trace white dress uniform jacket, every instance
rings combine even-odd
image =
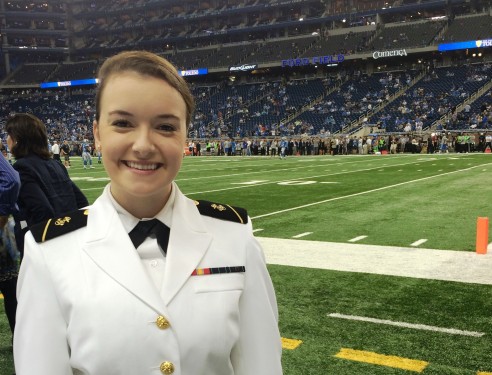
[[[151,375],[156,374],[199,375],[281,375],[281,345],[277,322],[278,316],[274,290],[266,268],[262,249],[253,236],[251,222],[244,224],[201,215],[194,201],[186,198],[174,184],[176,195],[162,287],[160,291],[156,288],[145,269],[110,200],[103,194],[85,212],[88,224],[38,244],[30,231],[26,236],[25,253],[18,281],[18,305],[14,347],[16,375]],[[243,267],[246,271],[192,276],[195,270],[223,267]],[[57,224],[73,225],[64,217]]]

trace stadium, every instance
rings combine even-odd
[[[68,141],[72,150],[70,176],[92,203],[110,180],[94,154],[94,169],[84,169],[80,156],[82,143],[93,143],[94,99],[97,69],[106,58],[124,50],[149,50],[170,60],[190,84],[197,104],[185,146],[183,166],[175,182],[188,197],[226,203],[247,208],[256,235],[263,247],[278,299],[280,331],[283,339],[283,366],[285,375],[379,375],[420,373],[426,375],[492,375],[492,261],[492,245],[477,251],[478,237],[488,245],[488,219],[485,231],[477,231],[479,219],[492,217],[492,156],[492,93],[491,89],[492,3],[478,0],[254,0],[242,2],[234,0],[179,1],[171,0],[98,0],[0,1],[2,56],[0,60],[0,137],[5,148],[4,120],[16,112],[32,112],[46,123],[51,141]],[[0,374],[14,374],[9,326],[3,312],[0,317]],[[281,141],[286,141],[285,157],[279,157]]]

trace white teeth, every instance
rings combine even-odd
[[[158,168],[158,165],[156,164],[141,164],[129,161],[128,160],[127,165],[130,167],[135,169],[144,170],[154,170]]]

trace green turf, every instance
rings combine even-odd
[[[420,239],[428,239],[421,247],[449,250],[475,251],[476,221],[479,216],[492,218],[492,155],[488,154],[442,155],[418,155],[294,157],[283,160],[267,157],[235,158],[219,157],[186,157],[176,183],[189,198],[213,200],[246,207],[253,220],[254,228],[264,229],[257,236],[288,238],[300,233],[313,232],[302,240],[344,242],[361,235],[369,236],[359,243],[378,245],[407,246]],[[477,371],[492,372],[492,286],[479,285],[269,265],[277,293],[282,337],[304,340],[297,350],[284,350],[283,362],[285,375],[373,375],[408,374],[412,372],[340,359],[333,357],[342,347],[429,361],[423,375],[476,375]],[[349,314],[486,333],[482,338],[467,337],[330,318],[327,313]],[[92,203],[108,181],[102,166],[95,163],[95,169],[83,170],[80,159],[73,158],[70,174]],[[11,375],[10,337],[5,317],[0,315],[0,375]]]
[[[283,360],[286,374],[406,374],[406,371],[348,361],[332,357],[343,347],[426,361],[430,363],[424,374],[476,374],[477,370],[492,371],[492,355],[490,351],[492,344],[492,287],[479,285],[396,277],[309,269],[270,265],[269,269],[277,289],[282,336],[303,340],[303,344],[296,350],[285,350]],[[328,317],[328,313],[363,316],[403,322],[472,331],[484,332],[485,336],[478,338],[415,330],[363,322],[358,322]]]

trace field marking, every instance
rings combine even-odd
[[[314,232],[304,232],[306,233],[297,234],[299,235],[292,236],[292,238],[300,238],[304,237],[313,233]]]
[[[233,187],[216,189],[204,191],[194,192],[185,193],[185,195],[190,195],[212,193],[238,189],[254,187],[271,184],[285,183],[287,182],[303,180],[340,175],[368,171],[372,171],[381,167],[376,167],[372,168],[366,168],[345,172],[341,172],[326,174],[310,176],[302,177],[294,179],[283,180],[279,180],[267,182],[261,184],[242,186],[237,186]],[[414,162],[408,163],[399,163],[392,166],[393,167],[401,166],[414,165]],[[201,177],[194,178],[174,180],[178,182],[185,180],[201,179]],[[208,176],[204,178],[220,177],[224,177],[222,176]],[[233,176],[235,175],[231,174],[227,177]],[[259,173],[258,171],[250,173]],[[298,170],[300,168],[293,168]],[[277,172],[277,170],[274,171]]]
[[[352,157],[350,155],[346,158],[357,158],[358,160],[343,162],[337,162],[337,160],[329,159],[322,159],[312,158],[309,160],[315,162],[328,163],[332,166],[335,166],[351,164],[363,164],[367,162],[366,158],[361,158],[360,154]],[[261,186],[260,185],[246,186],[242,186],[198,192],[187,193],[184,195],[197,194],[201,194],[225,191],[243,188]],[[303,178],[298,178],[297,180],[309,178],[323,177],[349,173],[354,173],[373,170],[381,167],[375,167],[373,168],[367,168],[346,172],[341,172],[332,174],[315,176]],[[210,175],[206,176],[185,178],[179,178],[175,180],[177,182],[195,180],[199,180],[222,177],[224,175]],[[251,169],[248,170],[252,172],[246,172],[230,174],[227,177],[236,176],[243,176],[252,174],[261,173],[261,171],[255,171]],[[273,172],[293,171],[304,167],[289,167],[291,168],[272,169]],[[205,169],[201,168],[197,169],[192,168],[187,170],[183,168],[181,173],[190,173],[196,171],[215,170],[217,169]],[[390,167],[412,165],[416,163],[412,162],[404,162],[402,163],[396,163]],[[101,187],[87,188],[80,189],[84,191],[102,190],[104,186]],[[404,155],[395,157],[396,160],[403,159],[409,160],[412,155]],[[285,180],[278,180],[280,181],[268,182],[264,184],[274,184],[278,182],[287,181]],[[80,166],[80,172],[75,172],[82,174],[82,169]],[[188,164],[188,166],[193,167],[193,164]],[[247,157],[252,161],[254,158]],[[81,157],[75,159],[81,160]],[[257,163],[253,163],[252,165],[257,165]],[[366,165],[369,167],[373,164]],[[85,172],[82,176],[86,176]]]
[[[407,328],[419,330],[423,330],[435,332],[444,333],[455,335],[467,336],[474,337],[481,337],[485,335],[483,332],[469,331],[450,328],[445,328],[420,324],[416,324],[397,321],[387,320],[360,316],[340,314],[336,313],[328,313],[327,316],[335,318],[350,320],[367,322],[372,323],[381,324],[394,326],[402,328]]]
[[[253,185],[263,183],[269,181],[267,180],[254,180],[250,181],[237,183],[231,183],[234,185]]]
[[[366,363],[385,366],[399,369],[422,373],[429,364],[427,361],[415,360],[396,356],[386,355],[365,351],[350,349],[346,348],[342,348],[334,357],[345,359]]]
[[[284,349],[293,350],[300,346],[302,344],[302,340],[290,339],[286,339],[288,338],[281,337],[282,348]]]
[[[337,160],[327,159],[318,159],[312,158],[308,160],[296,160],[296,162],[304,161],[311,162],[315,163],[315,168],[320,168],[319,164],[322,163],[324,164],[329,163],[329,166],[335,166],[353,164],[365,164],[365,160],[357,160],[345,162],[338,162]],[[211,176],[207,176],[184,178],[180,178],[175,181],[183,181],[205,179],[216,178],[224,176],[222,175],[209,175]],[[272,168],[271,172],[284,171],[288,171],[307,168],[305,166],[293,166],[280,169],[276,169]],[[181,173],[190,173],[198,171],[200,172],[207,171],[214,171],[218,168],[210,168],[208,169],[198,168],[196,169],[183,169]],[[255,162],[250,164],[241,164],[241,167],[258,166],[258,163]],[[262,171],[250,169],[248,171],[253,171],[246,174],[262,173]],[[232,174],[227,176],[239,176],[246,173],[236,173],[238,174]],[[398,159],[405,159],[405,157],[402,157]],[[405,163],[408,164],[414,164],[412,163]]]
[[[469,168],[461,169],[455,171],[447,172],[435,175],[424,177],[417,179],[403,182],[395,184],[360,192],[337,197],[332,198],[299,206],[290,208],[252,217],[251,218],[252,220],[284,213],[313,206],[344,199],[386,190],[389,189],[414,183],[424,181],[435,178],[453,174],[471,170],[475,168],[481,167],[484,165],[477,165]],[[492,163],[488,163],[487,165],[492,165]]]
[[[265,230],[261,228],[257,228],[259,229],[255,229],[254,228],[253,233],[259,232]]]
[[[363,235],[356,237],[349,240],[347,241],[350,242],[356,242],[368,237],[367,235]]]
[[[415,246],[413,247],[419,246],[424,243],[428,241],[428,239],[420,239],[416,241],[411,244],[409,245],[411,246]]]
[[[100,177],[82,176],[74,176],[70,178],[73,180],[71,181],[77,181],[98,182],[106,182],[110,181],[110,178],[108,177]]]

